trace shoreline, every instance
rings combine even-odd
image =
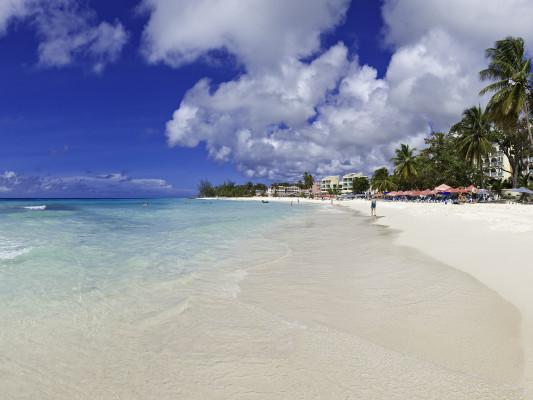
[[[496,292],[519,310],[522,318],[522,343],[524,354],[524,365],[523,382],[526,392],[526,398],[533,398],[533,268],[530,264],[533,233],[533,207],[502,204],[476,204],[450,205],[427,203],[414,203],[378,201],[377,210],[378,218],[372,219],[371,223],[397,232],[394,240],[395,244],[416,249],[436,260],[467,274]],[[300,199],[301,204],[331,204],[355,211],[364,216],[370,214],[370,203],[366,200],[331,201],[308,199]],[[296,198],[267,198],[273,202],[292,202],[297,205]],[[256,197],[252,198],[225,199],[243,201],[260,201],[266,198]]]
[[[531,260],[531,243],[533,243],[533,207],[517,205],[497,204],[478,204],[450,205],[418,203],[388,202],[380,201],[378,205],[378,216],[383,216],[374,223],[400,231],[395,243],[418,249],[428,255],[458,270],[465,272],[496,292],[512,304],[520,311],[522,318],[522,343],[524,351],[524,375],[523,379],[527,398],[533,398],[533,264]],[[368,202],[355,200],[341,205],[363,213],[369,209]]]

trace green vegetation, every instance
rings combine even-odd
[[[220,185],[216,186],[212,185],[208,180],[201,180],[198,186],[198,197],[252,197],[258,195],[265,195],[268,187],[264,184],[260,183],[255,184],[251,182],[246,183],[242,185],[238,185],[230,181],[226,181]],[[309,189],[312,187],[314,180],[312,175],[305,171],[301,180],[297,184],[285,182],[273,183],[271,187],[290,186],[297,186],[301,189]],[[301,195],[304,196],[303,192]]]
[[[479,171],[479,185],[483,186],[483,170],[482,159],[494,150],[489,138],[491,127],[487,114],[482,110],[480,106],[475,106],[464,111],[462,120],[453,126],[450,131],[455,132],[459,135],[459,139],[457,143],[458,153],[472,166],[476,166]]]
[[[522,38],[508,37],[496,42],[494,48],[486,49],[486,55],[489,60],[488,68],[480,71],[480,79],[494,81],[482,90],[479,94],[494,93],[487,106],[492,120],[499,124],[515,126],[517,121],[522,117],[526,122],[529,143],[533,148],[533,141],[530,124],[531,84],[532,80],[531,67],[531,59],[526,58],[524,42]]]
[[[370,187],[370,183],[366,177],[354,177],[352,181],[352,192],[355,193],[363,193],[367,191]]]
[[[227,181],[218,186],[213,186],[208,180],[202,180],[198,186],[198,193],[199,197],[251,197],[256,195],[256,191],[264,193],[267,189],[266,185],[260,183],[256,184],[249,182],[243,185],[237,185],[231,181]]]
[[[397,185],[394,180],[393,176],[389,175],[388,169],[384,167],[379,169],[375,170],[371,180],[371,188],[380,192],[387,192],[396,189]]]
[[[313,176],[308,173],[309,172],[304,172],[303,179],[303,189],[310,189],[312,186],[314,182]]]
[[[478,170],[460,155],[457,149],[460,145],[460,138],[453,134],[449,133],[434,133],[425,139],[425,147],[416,158],[416,162],[418,174],[416,180],[410,184],[400,186],[403,190],[415,188],[433,188],[443,183],[445,183],[454,187],[467,186],[473,182],[478,180]]]
[[[401,182],[413,182],[416,178],[418,174],[416,167],[416,159],[414,153],[416,149],[412,148],[405,144],[401,144],[399,148],[395,150],[395,155],[392,159],[395,167],[394,174],[398,177]]]

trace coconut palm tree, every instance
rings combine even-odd
[[[395,155],[392,159],[395,166],[394,173],[400,177],[400,179],[408,182],[412,180],[417,177],[418,173],[416,167],[416,158],[414,154],[416,149],[412,148],[408,145],[402,143],[399,148],[395,150]]]
[[[493,149],[492,145],[489,139],[490,129],[491,128],[487,113],[482,110],[480,106],[476,106],[465,110],[461,121],[453,126],[450,131],[455,132],[459,135],[458,140],[458,150],[460,155],[471,165],[475,165],[479,169],[480,175],[480,184],[483,185],[483,181],[482,158],[488,155]]]
[[[509,37],[496,42],[494,48],[486,49],[486,55],[489,60],[488,68],[480,71],[480,79],[494,81],[481,90],[479,94],[494,93],[487,106],[488,112],[495,121],[505,123],[511,122],[515,124],[521,114],[525,117],[527,126],[529,143],[533,148],[533,140],[530,123],[530,93],[532,77],[531,70],[531,59],[526,57],[523,38]]]
[[[396,185],[392,178],[389,174],[387,168],[383,167],[375,170],[373,176],[371,180],[371,188],[380,192],[387,192],[396,189]]]

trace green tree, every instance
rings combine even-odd
[[[381,192],[385,192],[389,191],[394,190],[397,186],[392,177],[389,173],[387,168],[383,167],[378,169],[374,171],[371,181],[371,187],[375,190]]]
[[[492,130],[490,137],[491,142],[495,143],[508,159],[510,166],[510,170],[504,171],[511,174],[512,184],[513,187],[518,187],[520,177],[526,169],[525,161],[527,156],[531,153],[525,125],[523,122],[517,127],[499,127]]]
[[[436,132],[431,134],[425,141],[425,148],[421,150],[417,158],[417,165],[418,175],[415,183],[417,188],[433,188],[438,185],[444,183],[454,187],[463,186],[467,186],[476,181],[477,175],[477,171],[465,161],[465,159],[458,154],[457,150],[459,138],[450,133],[440,133]]]
[[[314,181],[313,176],[308,173],[309,172],[304,172],[303,179],[303,188],[306,189],[310,189],[313,185]]]
[[[401,144],[399,148],[395,150],[395,156],[391,160],[394,164],[395,168],[393,173],[399,177],[400,181],[411,183],[414,181],[418,174],[416,166],[416,158],[414,152],[417,150],[413,148],[406,144]]]
[[[518,37],[508,37],[496,42],[494,47],[486,50],[486,56],[489,60],[489,66],[480,72],[480,79],[494,81],[481,90],[479,94],[494,93],[486,108],[494,120],[502,124],[514,124],[521,114],[525,118],[528,135],[529,145],[533,148],[533,140],[530,123],[530,92],[532,76],[531,71],[531,59],[527,58],[523,39]]]
[[[211,183],[207,180],[201,180],[198,185],[198,196],[201,197],[212,197],[216,196],[216,192],[215,189]]]
[[[492,145],[489,139],[491,131],[490,127],[490,123],[486,113],[482,110],[480,106],[476,106],[465,110],[463,113],[462,120],[451,128],[451,132],[455,132],[459,135],[458,146],[458,152],[471,166],[475,165],[479,172],[480,185],[483,185],[483,171],[482,158],[488,155],[493,149]]]
[[[352,181],[352,192],[355,193],[362,193],[367,191],[370,187],[370,183],[366,177],[354,177]]]

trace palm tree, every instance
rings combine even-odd
[[[493,149],[492,145],[488,137],[490,133],[490,122],[488,118],[487,113],[482,110],[480,106],[476,106],[465,110],[461,121],[453,126],[450,130],[459,134],[458,141],[458,149],[459,153],[470,165],[474,165],[478,167],[480,174],[480,184],[483,185],[483,181],[482,158],[488,155]]]
[[[487,109],[494,120],[500,122],[515,122],[522,113],[525,117],[527,125],[529,143],[533,148],[533,140],[529,118],[530,114],[529,106],[532,75],[531,70],[531,59],[526,58],[525,53],[524,42],[522,38],[509,37],[496,42],[494,48],[486,49],[486,56],[490,59],[488,67],[480,72],[480,79],[494,81],[481,90],[479,94],[494,93],[488,104]]]
[[[414,154],[416,149],[412,148],[405,144],[401,144],[399,148],[395,150],[395,155],[392,159],[395,166],[394,173],[400,177],[403,180],[408,182],[415,178],[418,175],[416,167],[416,158]]]
[[[383,167],[375,170],[373,176],[371,180],[371,185],[373,189],[382,192],[387,192],[395,189],[396,185],[392,178],[389,174],[387,168]]]

